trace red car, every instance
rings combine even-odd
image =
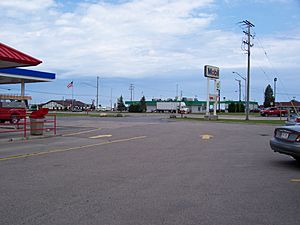
[[[26,117],[26,106],[25,102],[21,101],[4,100],[0,100],[0,123],[5,123],[3,122],[8,121],[13,124],[18,123],[19,120]]]
[[[288,110],[284,110],[273,107],[272,108],[268,108],[260,111],[261,116],[286,116],[288,114]]]

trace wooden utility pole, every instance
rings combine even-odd
[[[246,28],[246,31],[243,31],[246,36],[247,36],[247,40],[244,40],[243,43],[245,45],[247,45],[247,49],[246,51],[248,56],[247,71],[247,87],[246,112],[246,120],[249,120],[249,108],[250,90],[250,54],[251,56],[250,51],[251,47],[253,47],[253,44],[251,44],[251,38],[253,38],[253,35],[251,35],[251,28],[254,27],[255,27],[252,23],[247,20],[245,20],[241,22]]]

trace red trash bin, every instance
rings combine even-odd
[[[43,108],[32,112],[29,117],[30,119],[30,125],[31,135],[43,135],[44,123],[46,113],[47,115],[49,111],[49,109],[47,108]]]

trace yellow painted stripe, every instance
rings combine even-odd
[[[101,130],[101,128],[97,128],[97,129],[90,130],[78,132],[67,134],[61,136],[67,137],[65,136],[72,136],[80,134],[91,133],[89,132],[97,131]]]
[[[204,140],[208,140],[212,138],[213,136],[212,135],[204,134],[205,135],[201,135],[202,139]]]
[[[292,179],[289,181],[294,182],[300,182],[300,179]]]
[[[110,141],[94,144],[87,145],[75,147],[73,147],[65,149],[61,149],[51,150],[43,152],[31,153],[20,155],[16,155],[0,158],[0,161],[3,161],[15,159],[24,158],[36,156],[44,155],[52,153],[64,152],[73,150],[77,150],[86,148],[98,146],[110,144],[124,142],[136,140],[140,139],[144,139],[147,137],[145,136],[139,136],[130,138],[124,139],[122,139]]]
[[[107,134],[105,135],[101,135],[90,137],[88,138],[94,139],[106,137],[112,137],[112,135],[111,134]]]

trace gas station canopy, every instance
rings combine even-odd
[[[51,81],[55,79],[55,74],[53,73],[43,72],[31,70],[15,68],[11,68],[9,69],[0,69],[0,84],[18,84],[23,82],[26,83],[44,82],[48,82]]]
[[[41,63],[43,62],[30,56],[17,50],[10,47],[1,43],[0,44],[0,68],[11,68],[29,66],[35,66]]]
[[[55,79],[55,74],[53,73],[43,72],[31,70],[20,69],[15,67],[35,66],[43,62],[8,46],[0,43],[0,84],[21,84],[21,95],[2,95],[1,99],[31,99],[31,96],[25,96],[25,84],[28,83],[43,82],[47,82],[51,81]]]

